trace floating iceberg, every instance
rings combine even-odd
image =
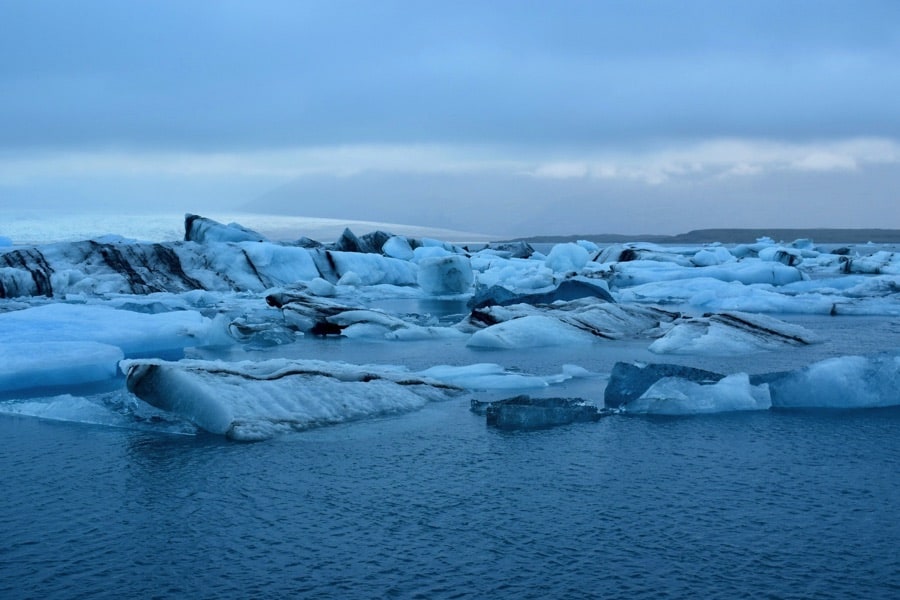
[[[56,303],[42,305],[0,314],[0,327],[5,343],[94,342],[118,347],[127,356],[172,353],[188,347],[216,344],[223,339],[224,326],[197,311],[187,310],[176,310],[151,314],[129,310],[122,310],[99,304],[73,304]]]
[[[473,412],[485,414],[487,425],[504,430],[530,430],[547,428],[579,422],[593,422],[609,414],[598,410],[596,406],[591,405],[580,399],[562,398],[532,398],[526,395],[515,397],[488,403],[483,409],[473,400]]]
[[[115,379],[118,373],[118,362],[125,357],[121,348],[113,345],[89,341],[35,341],[31,342],[7,342],[0,345],[0,394],[66,386],[76,386]]]
[[[753,352],[763,350],[776,350],[785,347],[807,345],[817,340],[813,334],[802,326],[790,324],[773,317],[733,311],[707,315],[696,318],[685,318],[677,322],[663,336],[652,343],[649,348],[653,353],[670,354],[722,355]]]
[[[668,377],[658,380],[638,398],[624,405],[624,410],[630,414],[684,415],[753,410],[766,410],[772,406],[768,388],[766,384],[755,386],[751,384],[748,375],[741,373],[725,377],[714,383],[701,383],[675,377]]]
[[[686,414],[781,408],[828,408],[835,409],[876,408],[900,405],[900,356],[887,354],[868,357],[858,356],[845,356],[826,359],[793,371],[751,375],[740,373],[725,375],[685,366],[666,364],[641,365],[617,363],[611,374],[605,393],[604,406],[611,408],[624,408],[628,413]]]
[[[468,344],[474,346],[501,348],[519,348],[589,343],[601,339],[617,339],[647,334],[658,329],[663,322],[670,322],[677,318],[678,314],[654,308],[630,305],[612,304],[595,297],[588,297],[566,302],[558,301],[549,306],[538,307],[526,304],[519,304],[507,306],[490,306],[472,310],[468,318],[458,326],[464,330],[475,330]]]
[[[900,405],[900,355],[879,355],[870,357],[858,356],[849,356],[830,358],[775,378],[769,384],[774,408],[874,408]]]
[[[423,378],[397,368],[362,366],[316,361],[293,361],[275,359],[261,362],[244,361],[235,363],[189,360],[170,362],[158,360],[125,360],[121,364],[129,391],[153,406],[185,418],[204,430],[239,440],[265,439],[281,432],[343,422],[373,415],[407,411],[421,407],[428,401],[447,398],[459,389],[440,382]]]

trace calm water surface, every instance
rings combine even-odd
[[[7,598],[183,597],[440,598],[900,598],[900,410],[817,412],[768,412],[677,418],[609,417],[600,422],[527,433],[501,433],[490,429],[458,399],[409,414],[326,428],[256,444],[234,444],[212,436],[176,436],[9,417],[0,418],[3,499],[0,505],[0,596]]]

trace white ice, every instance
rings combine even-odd
[[[19,342],[7,341],[0,345],[0,394],[43,388],[69,385],[74,386],[114,379],[118,373],[118,362],[125,356],[119,346],[89,341],[47,341]]]
[[[399,366],[352,365],[344,363],[276,359],[256,362],[244,361],[235,363],[189,360],[170,362],[153,359],[123,360],[120,367],[127,375],[129,388],[141,398],[155,406],[185,418],[206,431],[243,440],[263,439],[287,430],[299,430],[381,414],[414,410],[433,400],[445,399],[459,393],[461,388],[517,390],[544,387],[584,373],[572,369],[554,376],[540,377],[507,372],[496,365],[478,364],[465,367],[438,366],[419,373],[411,373]]]
[[[755,410],[766,410],[772,406],[768,388],[765,384],[758,386],[751,385],[747,374],[740,373],[726,377],[714,384],[702,384],[678,378],[663,378],[654,384],[638,399],[628,403],[625,407],[626,413],[639,414],[682,415]]]
[[[812,333],[802,326],[791,324],[769,316],[737,312],[724,313],[724,314],[686,320],[677,323],[662,336],[649,346],[649,351],[660,354],[683,354],[706,355],[741,354],[767,350],[776,350],[788,347],[812,343],[817,339]],[[734,316],[738,321],[727,318]],[[748,327],[740,327],[745,323]]]
[[[441,362],[444,346],[471,353],[483,348],[520,352],[530,348],[572,347],[590,357],[591,346],[621,339],[642,350],[708,359],[759,351],[792,351],[790,343],[736,329],[703,314],[739,310],[779,331],[793,331],[778,315],[900,315],[900,254],[888,247],[856,246],[838,256],[802,240],[789,244],[768,239],[732,247],[717,244],[674,247],[642,243],[601,246],[588,242],[542,247],[527,260],[492,250],[468,253],[458,246],[433,239],[389,238],[380,255],[310,249],[253,239],[239,226],[221,226],[203,242],[168,244],[188,276],[205,289],[131,296],[132,281],[96,254],[86,254],[93,245],[51,244],[37,249],[49,267],[53,296],[0,299],[0,393],[8,395],[45,386],[74,386],[113,379],[112,365],[123,356],[173,357],[190,347],[260,342],[286,346],[307,343],[294,329],[304,317],[265,306],[264,296],[274,288],[331,299],[349,309],[328,318],[341,328],[345,343],[357,348],[374,340],[433,340],[433,362]],[[768,384],[775,407],[873,407],[897,404],[897,358],[845,357],[814,364]],[[374,309],[396,301],[408,308],[427,301],[464,302],[475,290],[498,284],[519,293],[547,292],[574,274],[607,285],[617,304],[587,299],[536,306],[526,304],[492,309],[482,321],[458,315],[455,327],[447,319]],[[665,402],[665,410],[701,411],[761,406],[761,386],[748,388],[743,379],[728,379],[724,385],[691,387],[674,382],[659,385],[644,403]],[[509,373],[496,366],[438,367],[426,377],[471,389],[508,389],[552,384],[551,379],[527,373]],[[354,418],[380,411],[403,410],[422,401],[375,385],[332,389],[333,376],[320,389],[334,400],[347,390],[354,410],[334,418]],[[19,265],[20,253],[0,263],[1,295],[18,294],[37,285],[37,278]],[[123,237],[109,236],[100,240],[136,261],[130,266],[147,279],[151,291],[157,272],[147,245],[139,249]],[[258,385],[244,381],[230,388],[236,415],[253,414],[239,399]],[[215,422],[222,405],[203,385],[210,409],[192,408]],[[238,435],[253,437],[253,425],[227,417]],[[316,405],[296,408],[285,391],[284,402],[315,420]],[[0,256],[20,250],[0,237]]]
[[[475,332],[468,340],[467,345],[475,347],[496,348],[526,348],[580,344],[585,345],[595,341],[595,337],[588,333],[551,317],[536,315],[530,315],[503,322]]]
[[[221,342],[224,338],[224,325],[191,310],[179,310],[154,314],[147,314],[126,310],[119,310],[102,305],[53,303],[0,314],[0,330],[4,343],[93,342],[117,347],[127,356],[146,355],[171,352],[188,347],[208,345]]]
[[[853,356],[835,357],[818,362],[790,374],[785,379],[771,383],[773,406],[785,408],[873,408],[900,405],[900,356],[883,355],[873,357]]]

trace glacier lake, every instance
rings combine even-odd
[[[108,237],[91,242],[0,246],[1,269],[0,461],[4,482],[0,516],[0,595],[5,598],[673,598],[897,598],[900,588],[900,260],[893,246],[818,247],[806,241],[684,247],[572,244],[534,248],[528,257],[511,248],[464,251],[451,244],[394,237],[379,240],[380,252],[366,252],[372,238],[358,238],[354,249],[273,245],[248,230],[197,219],[191,240],[152,245]],[[470,401],[496,401],[523,394],[536,398],[572,398],[599,409],[596,421],[501,430],[470,409]],[[728,377],[713,380],[667,377],[620,404],[604,394],[615,381],[619,363],[697,368]],[[498,285],[485,307],[472,309],[472,298]],[[588,297],[562,297],[566,280]]]

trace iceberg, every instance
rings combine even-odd
[[[624,408],[628,413],[684,414],[746,410],[809,408],[845,409],[878,408],[900,405],[900,357],[891,353],[873,356],[845,356],[829,358],[792,371],[749,375],[745,373],[726,375],[686,366],[667,364],[638,364],[616,363],[605,391],[604,403],[607,408]]]
[[[184,348],[216,344],[224,340],[224,324],[206,317],[194,310],[177,310],[152,314],[118,309],[100,304],[76,304],[52,303],[0,314],[0,327],[5,343],[95,342],[120,348],[126,357],[162,353],[181,352]]]
[[[461,294],[469,291],[474,281],[474,276],[468,257],[453,254],[446,256],[424,258],[418,261],[417,283],[427,294],[436,295],[446,295]]]
[[[669,354],[721,355],[746,353],[764,350],[776,350],[786,347],[812,344],[816,339],[813,334],[802,326],[790,324],[770,316],[731,311],[692,318],[687,317],[676,322],[663,336],[652,343],[649,348],[654,353]]]
[[[469,308],[483,308],[489,306],[508,306],[514,304],[550,304],[560,301],[569,301],[582,298],[593,297],[609,302],[615,303],[604,280],[594,280],[582,277],[576,277],[563,280],[554,289],[544,292],[535,292],[519,293],[500,285],[496,285],[477,291],[469,301]]]
[[[774,376],[769,384],[774,408],[876,408],[900,405],[900,356],[887,354],[869,357],[857,356],[836,357],[817,362],[799,370]]]
[[[462,330],[474,331],[468,345],[501,348],[517,348],[587,343],[601,339],[611,340],[650,334],[658,329],[661,324],[675,320],[680,315],[656,308],[609,303],[596,297],[588,297],[566,302],[558,301],[549,306],[534,306],[527,304],[518,304],[507,306],[491,306],[472,310],[467,319],[456,326]]]
[[[187,419],[205,431],[244,441],[262,440],[282,432],[338,423],[374,415],[407,411],[419,408],[429,401],[449,398],[460,389],[434,380],[430,380],[396,368],[278,359],[257,362],[247,361],[228,363],[217,361],[184,360],[177,362],[146,359],[121,361],[120,367],[125,374],[127,389],[149,404]]]
[[[473,412],[486,414],[486,425],[503,430],[527,430],[542,429],[579,422],[594,422],[610,413],[600,412],[597,407],[587,403],[582,399],[562,398],[532,398],[526,394],[489,403],[482,408],[476,400],[472,402]]]
[[[438,240],[400,236],[379,230],[358,236],[347,228],[334,242],[310,240],[277,241],[251,229],[190,214],[184,220],[184,239],[162,242],[135,241],[111,235],[89,240],[18,246],[0,238],[0,394],[7,398],[69,393],[24,409],[21,414],[63,414],[66,401],[90,413],[97,405],[67,398],[116,387],[126,397],[117,363],[129,370],[129,387],[170,413],[175,420],[238,439],[259,439],[272,434],[415,408],[464,388],[492,398],[499,391],[542,389],[576,376],[574,368],[556,374],[550,360],[576,355],[610,372],[603,406],[633,413],[692,414],[702,412],[819,407],[841,408],[894,406],[900,382],[896,356],[874,352],[895,349],[900,336],[900,255],[889,245],[860,245],[827,251],[804,239],[788,244],[767,239],[731,248],[720,244],[674,246],[642,243],[601,246],[586,241],[533,247],[523,241],[489,245],[476,251]],[[589,410],[531,401],[506,403],[522,423],[552,423],[556,412]],[[390,357],[424,370],[296,361],[295,357]],[[651,359],[655,355],[678,355],[686,365],[735,364],[722,373],[680,365],[612,363],[616,360]],[[434,362],[461,362],[487,348],[505,364],[521,364],[522,372],[492,364],[434,366]],[[808,356],[808,366],[785,373],[756,373],[781,363],[779,356],[762,352],[791,352],[791,365]],[[265,358],[259,362],[165,361],[183,358]],[[405,348],[375,344],[386,340],[412,342]],[[881,328],[870,336],[859,324]],[[580,381],[567,384],[584,397]],[[528,348],[551,348],[536,356]],[[854,322],[844,315],[869,315]]]
[[[185,233],[184,240],[200,243],[215,242],[261,242],[268,241],[266,237],[237,223],[232,223],[224,225],[212,219],[188,213],[185,217],[184,223]]]
[[[36,341],[32,342],[6,342],[0,345],[0,395],[7,395],[11,392],[20,392],[66,386],[74,386],[111,380],[118,375],[118,362],[125,357],[121,348],[113,345],[89,341]]]
[[[636,364],[617,362],[614,366],[604,393],[604,405],[608,408],[618,408],[639,398],[657,382],[663,379],[678,379],[683,381],[704,384],[715,383],[722,379],[724,375],[706,370],[682,365],[660,363]]]
[[[762,384],[757,386],[751,385],[748,374],[738,373],[723,378],[713,383],[692,381],[677,377],[666,377],[659,380],[652,385],[638,398],[627,403],[622,407],[627,414],[685,415],[769,409],[772,405],[767,384]]]

